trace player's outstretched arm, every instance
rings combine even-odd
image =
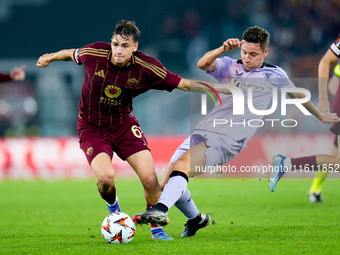
[[[66,50],[62,50],[55,53],[45,54],[39,57],[39,58],[36,65],[39,67],[47,67],[51,62],[60,60],[65,61],[69,61],[74,60],[73,57],[73,53],[75,49],[64,49]]]
[[[201,81],[197,80],[193,80],[182,78],[180,82],[177,87],[177,88],[182,90],[184,91],[201,92],[205,90],[212,91],[225,94],[229,94],[233,93],[229,89],[222,86],[223,85],[215,87],[215,84],[208,82]],[[236,86],[236,84],[233,80],[233,82],[227,84],[227,83],[224,85],[229,85]]]
[[[305,103],[302,104],[307,110],[321,121],[321,122],[326,123],[335,123],[340,122],[340,118],[338,117],[337,117],[336,113],[321,113],[314,105],[311,100],[310,100]],[[289,93],[289,96],[292,98],[305,98],[305,95],[302,93]]]

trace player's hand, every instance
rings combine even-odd
[[[170,172],[166,172],[166,173],[163,177],[161,181],[159,183],[161,190],[162,192],[165,186],[169,180],[169,176]]]
[[[329,100],[319,100],[319,101],[316,107],[317,107],[318,110],[322,113],[329,113],[330,111],[330,105],[328,101]]]
[[[13,68],[10,73],[10,76],[12,80],[24,80],[26,76],[25,72],[26,68],[26,66],[22,66],[18,68]]]
[[[224,52],[229,51],[241,46],[245,41],[245,40],[240,41],[239,39],[235,38],[230,38],[223,42],[223,50]]]
[[[321,122],[324,123],[336,123],[340,122],[340,118],[338,117],[336,113],[321,113]]]
[[[162,180],[159,184],[161,189],[162,192],[165,186],[166,182]]]
[[[45,54],[41,56],[40,56],[37,62],[36,66],[39,67],[46,67],[50,64],[52,60],[52,55],[54,54]]]

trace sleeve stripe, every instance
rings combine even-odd
[[[142,65],[142,66],[147,68],[152,71],[161,78],[164,80],[167,74],[165,70],[153,64],[147,62],[137,57],[135,57],[136,63]]]
[[[90,53],[85,53],[87,52],[83,53],[80,53],[79,56],[90,55],[100,57],[105,57],[105,59],[107,55],[105,54],[106,55],[102,54]]]
[[[92,48],[82,48],[81,51],[85,51],[96,52],[107,53],[111,50],[100,49]]]
[[[101,57],[107,57],[107,56],[109,52],[109,50],[98,49],[90,48],[83,48],[79,50],[79,56],[88,55],[96,56]]]

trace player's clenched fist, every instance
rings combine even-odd
[[[235,38],[230,38],[223,42],[223,48],[224,52],[227,51],[233,50],[234,48],[239,47],[244,43],[244,40],[240,41],[239,39]]]
[[[51,61],[52,57],[53,54],[45,54],[41,56],[40,56],[38,60],[36,65],[39,67],[45,67],[49,65]]]

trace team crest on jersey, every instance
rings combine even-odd
[[[137,87],[139,82],[138,81],[136,78],[129,78],[127,82],[127,85],[130,87]]]
[[[122,92],[121,88],[115,85],[109,85],[105,88],[104,92],[107,97],[112,98],[116,98],[120,96]]]
[[[263,73],[264,77],[268,79],[268,78],[272,78],[273,76],[273,72],[269,71],[264,71]]]
[[[86,154],[90,156],[93,155],[93,147],[88,147],[86,153]]]

